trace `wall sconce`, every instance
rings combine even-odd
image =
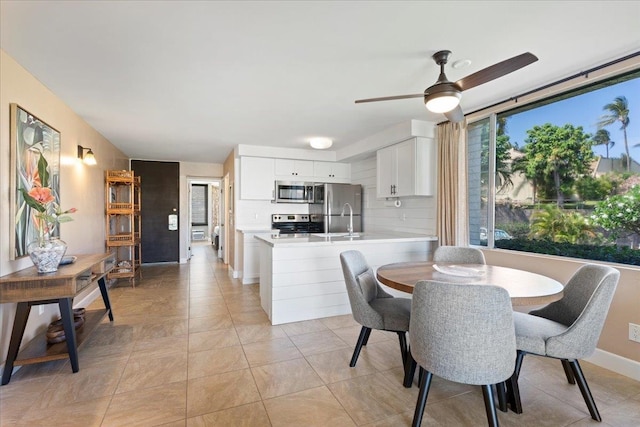
[[[77,147],[77,153],[78,159],[82,160],[85,164],[90,165],[95,165],[98,163],[97,162],[91,148],[86,148],[79,145]],[[84,151],[87,150],[86,154],[85,155]]]

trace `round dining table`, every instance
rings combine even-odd
[[[431,280],[456,284],[494,285],[502,287],[508,291],[513,306],[521,306],[544,305],[561,299],[563,295],[563,285],[559,282],[546,276],[522,270],[505,267],[477,264],[436,263],[428,261],[424,262],[405,262],[383,265],[377,269],[377,279],[382,283],[394,289],[409,293],[413,293],[413,288],[418,281]]]

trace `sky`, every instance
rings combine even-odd
[[[522,147],[527,136],[526,131],[536,125],[541,125],[548,123],[561,127],[567,124],[582,126],[584,131],[593,135],[598,130],[597,123],[602,115],[607,114],[608,110],[602,110],[605,105],[613,102],[617,96],[626,96],[628,103],[630,120],[627,129],[627,137],[631,157],[640,161],[640,147],[632,147],[640,142],[640,77],[633,79],[604,88],[510,116],[507,122],[507,133],[510,137],[510,141]],[[616,143],[609,151],[609,157],[618,157],[625,152],[623,132],[620,128],[620,122],[616,123],[605,128],[610,132],[610,139]],[[593,150],[596,155],[606,156],[606,148],[602,146],[594,146]]]

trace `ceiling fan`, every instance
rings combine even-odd
[[[361,103],[403,99],[424,97],[424,102],[427,109],[436,113],[443,113],[451,122],[461,122],[464,118],[464,114],[459,105],[461,97],[461,92],[488,82],[503,76],[526,66],[538,60],[536,56],[528,52],[497,63],[465,77],[455,82],[448,81],[443,68],[450,58],[451,51],[443,50],[435,53],[432,58],[440,67],[440,74],[437,81],[431,86],[425,89],[424,93],[373,98],[357,100],[354,103]]]

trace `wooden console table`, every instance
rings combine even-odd
[[[35,266],[0,277],[0,303],[17,303],[17,307],[8,351],[1,382],[2,386],[9,383],[14,366],[24,365],[69,358],[74,373],[79,371],[78,348],[107,314],[112,322],[113,316],[105,279],[106,274],[114,267],[115,261],[114,255],[110,253],[79,255],[74,263],[62,266],[54,273],[38,274]],[[20,346],[32,305],[57,303],[60,309],[66,340],[56,344],[47,344],[45,332],[37,336],[19,352]],[[87,310],[83,327],[76,331],[74,327],[74,319],[72,307],[73,298],[81,291],[96,286],[100,288],[105,307],[101,310]]]

